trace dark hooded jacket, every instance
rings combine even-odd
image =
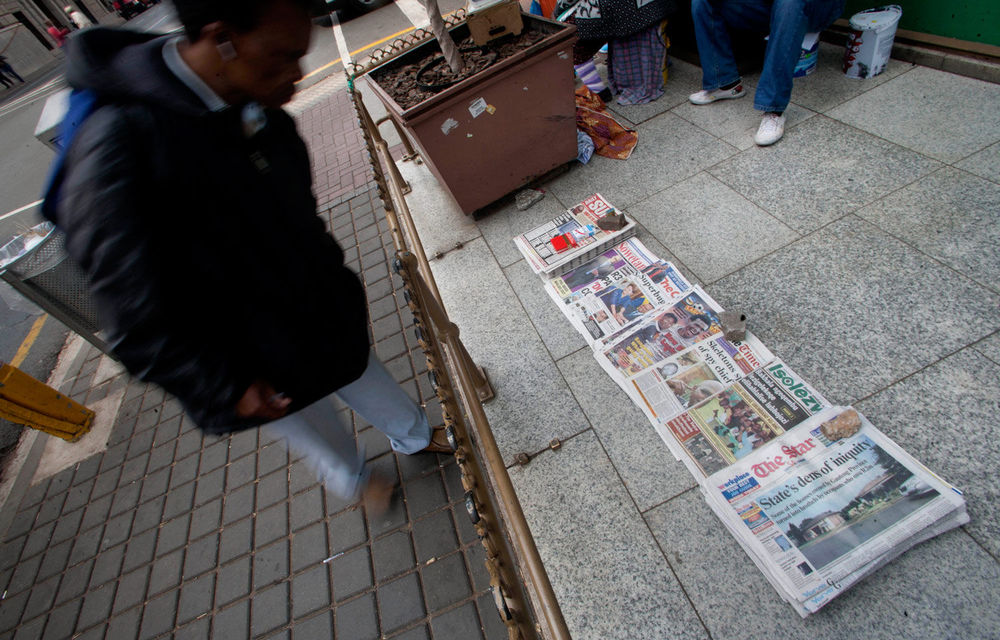
[[[98,106],[79,127],[67,153],[64,172],[47,196],[57,192],[54,221],[66,234],[68,252],[87,272],[103,329],[116,355],[133,375],[157,384],[179,398],[194,421],[207,431],[221,433],[257,424],[236,419],[234,405],[254,380],[265,380],[292,399],[294,411],[357,379],[366,367],[369,348],[365,294],[357,276],[344,266],[343,253],[316,214],[307,150],[290,117],[281,110],[266,110],[267,125],[254,136],[246,136],[237,107],[214,113],[168,69],[161,55],[165,37],[96,27],[76,35],[68,47],[67,80],[72,87],[94,91]]]

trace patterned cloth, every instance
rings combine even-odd
[[[605,41],[609,39],[629,36],[663,20],[676,11],[675,0],[580,0],[573,15],[579,38],[583,40],[599,39]]]
[[[586,133],[593,140],[595,148],[594,153],[609,158],[626,160],[630,155],[638,141],[636,132],[626,128],[619,123],[607,112],[603,103],[599,98],[585,86],[581,86],[576,91],[576,116],[578,129]]]
[[[610,44],[608,72],[610,85],[613,93],[617,94],[617,103],[625,105],[644,104],[657,99],[664,94],[663,86],[666,81],[666,53],[670,43],[665,34],[666,20],[659,24],[653,25],[630,36],[612,39]]]

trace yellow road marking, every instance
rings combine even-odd
[[[411,26],[388,36],[363,46],[349,53],[353,57],[357,54],[396,38],[402,35],[415,30],[416,26]],[[341,62],[342,58],[338,58],[308,73],[299,80],[297,84]],[[454,11],[444,15],[445,19],[454,13]]]
[[[48,317],[48,314],[44,314],[38,317],[32,326],[27,335],[18,349],[14,357],[9,364],[13,367],[19,367],[21,363],[25,360],[31,347],[36,340],[40,332]]]
[[[350,53],[352,57],[358,53],[362,52],[407,33],[416,29],[413,26],[368,44]],[[338,58],[320,67],[305,75],[299,82],[301,82],[341,62],[342,58]]]

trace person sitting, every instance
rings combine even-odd
[[[783,137],[785,121],[784,113],[790,100],[795,67],[800,57],[802,41],[806,33],[822,31],[843,13],[845,0],[714,0],[692,0],[692,18],[702,70],[702,90],[690,95],[689,100],[696,105],[706,105],[721,100],[742,97],[745,93],[733,53],[728,28],[733,27],[769,32],[762,72],[755,93],[754,108],[765,113],[754,137],[755,143],[760,146],[772,145]]]

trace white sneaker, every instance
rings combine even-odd
[[[718,100],[731,99],[742,97],[745,93],[742,83],[740,81],[736,86],[728,89],[702,90],[689,96],[689,101],[696,105],[702,105],[709,104]]]
[[[758,129],[754,137],[755,143],[759,146],[767,146],[773,144],[782,138],[784,129],[785,119],[785,114],[779,115],[772,113],[765,113]]]

